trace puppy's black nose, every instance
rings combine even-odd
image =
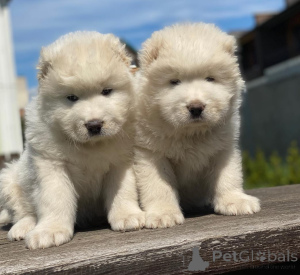
[[[198,102],[194,102],[188,105],[187,107],[193,119],[194,118],[198,118],[200,117],[202,113],[205,108],[205,104],[202,103],[197,101]]]
[[[85,125],[85,127],[86,127],[88,131],[91,136],[98,135],[100,134],[103,123],[102,121],[98,120],[92,120],[88,121]]]

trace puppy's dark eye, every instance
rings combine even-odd
[[[170,84],[176,86],[174,85],[178,85],[182,82],[178,79],[172,79],[174,80],[170,80]]]
[[[108,95],[114,90],[111,88],[104,88],[101,93],[103,95]]]
[[[69,101],[74,102],[78,101],[79,98],[75,95],[68,95],[67,98]]]
[[[209,82],[212,82],[216,80],[212,77],[206,77],[206,79],[205,80]]]

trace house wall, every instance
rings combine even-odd
[[[5,156],[7,160],[13,155],[19,154],[23,151],[23,146],[21,130],[21,124],[18,106],[16,84],[16,77],[14,63],[13,49],[11,33],[9,10],[7,5],[8,1],[4,0],[0,0],[0,99],[0,155]]]
[[[264,76],[251,81],[247,82],[247,91],[244,95],[243,104],[241,110],[242,119],[241,138],[241,146],[243,150],[247,150],[254,154],[257,148],[262,148],[265,153],[270,154],[275,150],[284,155],[291,142],[296,139],[300,146],[300,56],[281,63],[269,68],[264,71]]]

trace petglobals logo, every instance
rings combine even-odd
[[[224,252],[217,250],[212,250],[212,256],[209,256],[197,247],[192,248],[192,258],[188,258],[188,262],[186,262],[186,256],[183,257],[183,262],[184,272],[192,272],[207,271],[208,268],[214,266],[214,262],[217,266],[221,262],[255,262],[259,261],[267,265],[272,263],[289,262],[295,262],[298,260],[297,253],[292,253],[288,250],[283,251],[279,252],[265,251],[261,251],[245,250],[237,252],[235,251],[228,252]],[[207,261],[208,257],[211,261]],[[204,258],[201,257],[204,256]]]
[[[296,253],[292,253],[288,250],[287,250],[283,252],[272,252],[269,250],[266,252],[260,252],[262,251],[255,252],[252,250],[243,250],[245,251],[237,252],[234,251],[230,252],[222,253],[222,251],[213,251],[213,262],[220,261],[231,262],[229,261],[240,262],[253,262],[258,260],[262,262],[268,263],[277,262],[295,262],[298,260],[297,255]]]
[[[190,271],[203,271],[209,266],[209,262],[204,261],[200,255],[199,253],[199,249],[196,247],[194,247],[192,251],[193,251],[192,260],[189,264],[188,269]]]

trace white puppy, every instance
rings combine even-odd
[[[65,35],[49,46],[42,49],[38,67],[39,93],[27,109],[26,118],[26,149],[17,162],[10,164],[0,175],[0,195],[2,207],[8,210],[13,219],[14,224],[8,234],[9,240],[19,240],[25,238],[26,244],[30,249],[58,246],[71,240],[75,223],[81,226],[100,222],[101,217],[106,215],[113,230],[133,230],[143,227],[145,220],[144,214],[139,207],[132,161],[132,151],[133,130],[131,109],[132,93],[132,77],[129,71],[130,60],[119,40],[111,34],[105,35],[95,32],[76,32]]]
[[[136,153],[135,168],[142,207],[146,212],[146,228],[167,227],[183,223],[184,219],[180,207],[187,211],[210,204],[217,213],[228,215],[251,214],[260,210],[259,200],[244,193],[242,186],[243,181],[240,152],[238,146],[240,119],[238,110],[241,102],[241,92],[244,86],[235,55],[236,43],[234,38],[222,32],[213,25],[200,23],[175,25],[154,33],[144,44],[140,54],[141,69],[138,85],[137,106],[138,110],[136,144]]]

